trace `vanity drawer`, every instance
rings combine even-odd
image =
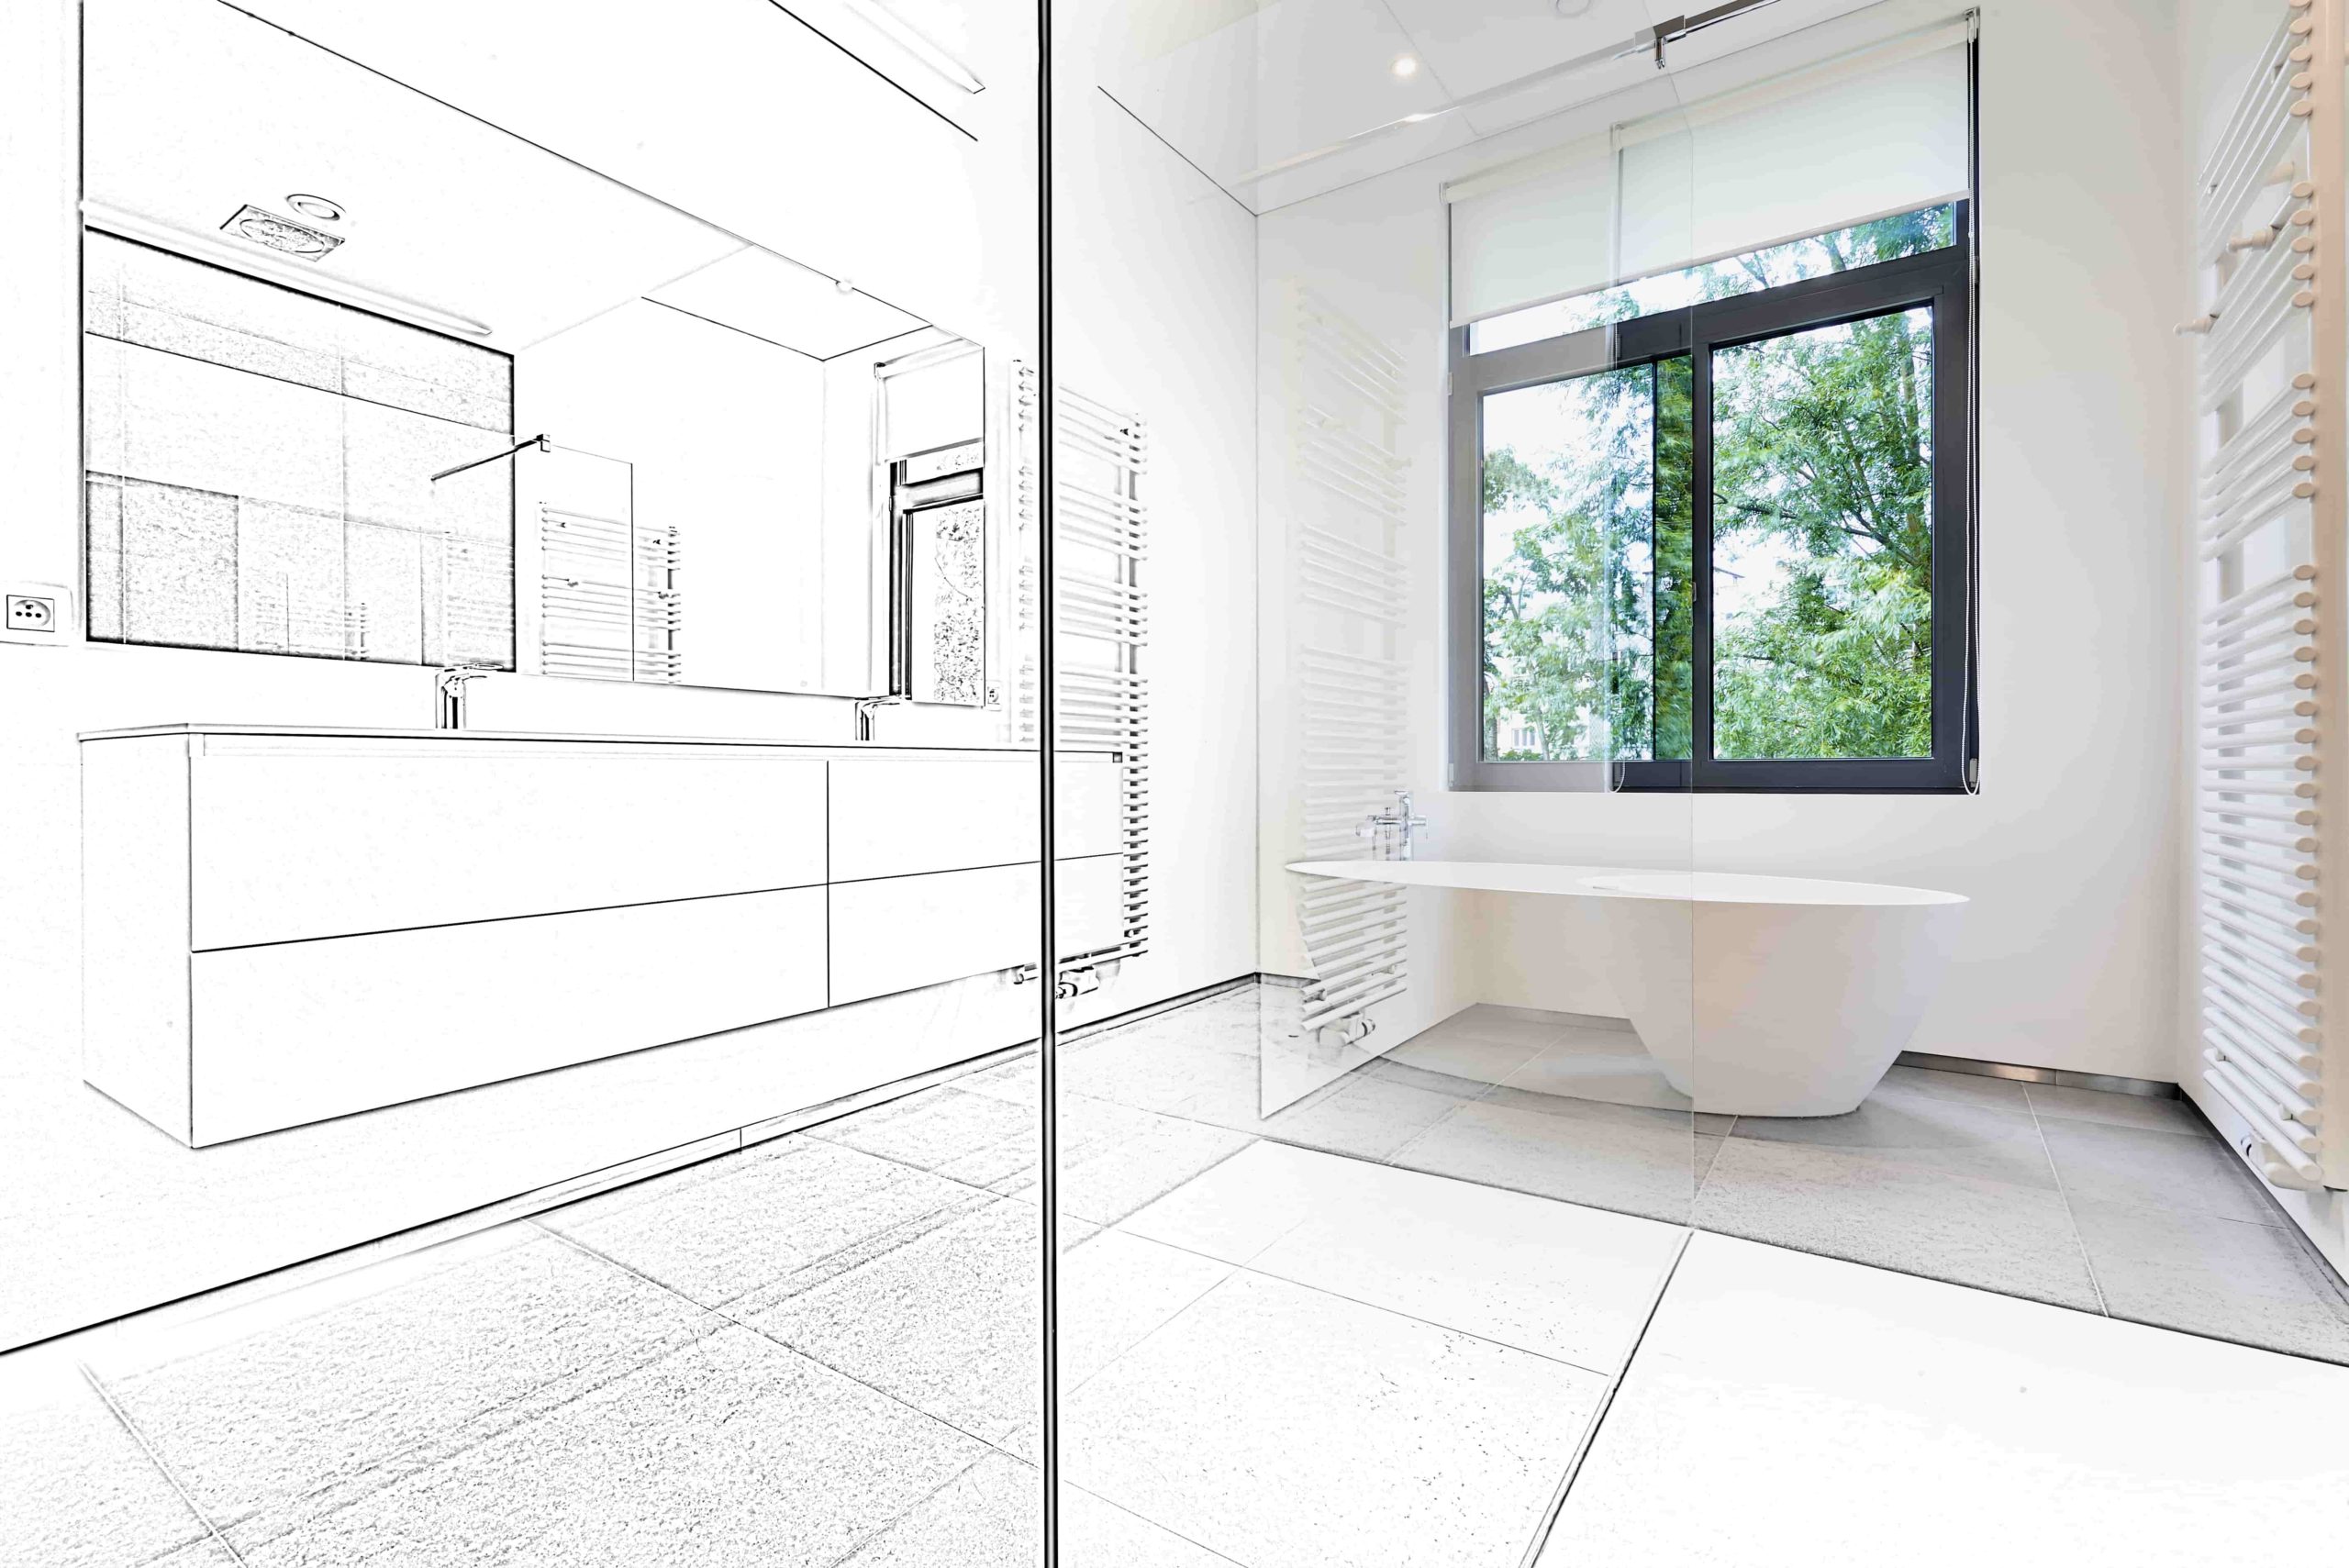
[[[831,879],[838,882],[1030,862],[1039,860],[1038,759],[1032,754],[851,758],[835,762],[830,807]],[[1062,758],[1058,767],[1057,852],[1063,860],[1119,851],[1119,766],[1105,757]]]
[[[200,1146],[811,1011],[825,1006],[825,893],[811,888],[197,953],[191,962],[193,1138]]]
[[[887,878],[830,886],[831,1002],[833,1006],[1038,962],[1041,913],[1038,867],[1025,865]],[[1114,944],[1119,933],[1121,856],[1102,856],[1060,862],[1057,910],[1063,953],[1080,953]]]
[[[188,810],[193,861],[192,942],[199,950],[529,916],[821,884],[825,876],[824,761],[709,748],[669,751],[506,744],[236,749],[212,742],[191,758]]]

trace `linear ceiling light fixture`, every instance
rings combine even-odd
[[[494,328],[479,321],[317,271],[312,264],[284,261],[272,250],[229,242],[214,235],[202,235],[87,198],[80,206],[88,227],[284,284],[354,307],[394,317],[442,333],[478,339],[491,338]]]
[[[1652,55],[1658,71],[1665,68],[1665,46],[1727,20],[1774,5],[1776,0],[1730,0],[1725,4],[1692,16],[1675,17],[1637,31],[1627,43],[1607,47],[1453,100],[1441,109],[1408,115],[1254,170],[1234,183],[1244,186],[1310,164],[1413,126],[1510,97],[1535,87],[1603,69],[1632,57]]]
[[[960,91],[974,95],[983,92],[985,85],[965,65],[878,0],[843,0],[848,6]]]

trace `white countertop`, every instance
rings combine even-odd
[[[393,728],[184,722],[87,731],[78,737],[82,740],[180,735],[306,738],[328,740],[384,740],[476,742],[481,741],[643,746],[714,746],[827,751],[1034,755],[1035,748],[1003,745],[947,745],[845,740],[809,740],[768,738],[597,734],[547,731],[503,731],[475,728]],[[1113,754],[1104,750],[1060,750],[1061,756],[1102,756]]]
[[[1292,862],[1286,869],[1305,874],[1403,885],[1565,896],[1663,899],[1707,904],[1763,904],[1857,906],[1917,906],[1966,903],[1964,895],[1888,884],[1725,873],[1486,862],[1364,860]]]

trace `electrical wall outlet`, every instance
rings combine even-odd
[[[0,639],[28,644],[58,644],[71,639],[73,601],[68,589],[54,584],[17,582],[0,584]]]

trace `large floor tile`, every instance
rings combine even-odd
[[[2349,1364],[2349,1301],[2328,1268],[2291,1231],[2199,1213],[2097,1203],[2076,1198],[2071,1207],[2109,1310],[2116,1317]]]
[[[1033,1165],[1040,1147],[1041,1123],[1036,1107],[944,1084],[808,1129],[807,1137],[844,1146],[978,1186],[990,1185]]]
[[[2208,1137],[2208,1127],[2188,1100],[2056,1085],[2033,1084],[2025,1086],[2029,1102],[2034,1113],[2043,1120],[2082,1120]]]
[[[1695,1189],[1694,1133],[1687,1113],[1531,1095],[1505,1087],[1458,1109],[1393,1155],[1393,1162],[1412,1169],[1675,1223],[1687,1220]]]
[[[1987,1180],[1913,1162],[1881,1159],[1874,1151],[1731,1137],[1722,1141],[1697,1196],[1694,1219],[1701,1229],[2093,1311],[2100,1305],[2062,1195],[2049,1187]]]
[[[1131,1218],[1128,1229],[1286,1279],[1590,1369],[1613,1372],[1635,1337],[1683,1233],[1676,1228],[1628,1216],[1310,1151],[1262,1142]]]
[[[173,1336],[135,1346],[139,1358],[94,1362],[124,1412],[211,1520],[237,1541],[362,1494],[580,1396],[723,1325],[688,1301],[535,1228],[516,1227],[334,1283],[318,1310],[296,1317],[306,1296],[240,1310],[186,1330],[199,1344],[184,1352]],[[262,1325],[241,1332],[248,1317]]]
[[[1449,1073],[1461,1078],[1495,1085],[1504,1082],[1542,1051],[1557,1031],[1526,1029],[1491,1033],[1459,1022],[1457,1016],[1434,1026],[1385,1053],[1383,1060]]]
[[[416,1568],[643,1568],[643,1564],[761,1564],[763,1568],[818,1568],[847,1557],[986,1454],[977,1441],[745,1329],[729,1328],[288,1535],[243,1552],[252,1568],[328,1568],[364,1563]]]
[[[689,1173],[699,1179],[660,1178],[550,1212],[540,1223],[706,1306],[718,1307],[877,1238],[918,1231],[925,1221],[941,1222],[957,1208],[985,1202],[985,1194],[966,1184],[836,1143],[795,1135],[709,1162]]]
[[[1562,1030],[1557,1040],[1538,1052],[1506,1080],[1508,1087],[1531,1094],[1683,1111],[1690,1110],[1692,1101],[1672,1086],[1636,1035],[1619,1030],[1576,1027]]]
[[[1739,1116],[1731,1137],[1735,1140],[1762,1140],[1842,1151],[1892,1171],[1968,1178],[2054,1190],[2056,1180],[2039,1132],[2017,1085],[1985,1077],[1898,1068],[1854,1112],[1814,1118]],[[1985,1103],[1974,1086],[2014,1093],[2011,1104]]]
[[[1316,1568],[1323,1563],[1401,1568],[1515,1562],[1527,1548],[1603,1392],[1604,1380],[1577,1369],[1282,1281],[1241,1272],[1073,1394],[1069,1423],[1088,1439],[1064,1450],[1069,1480],[1186,1539],[1254,1568]]]
[[[1063,1389],[1075,1388],[1221,1283],[1234,1272],[1229,1263],[1112,1229],[1085,1240],[1063,1252],[1059,1278],[1059,1321],[1056,1334]]]
[[[1061,1153],[1059,1203],[1062,1212],[1097,1224],[1112,1223],[1250,1145],[1252,1137],[1231,1129],[1074,1095],[1063,1096],[1058,1121]],[[1036,1178],[1030,1170],[1004,1189],[1032,1196]]]
[[[2046,1120],[2040,1125],[2066,1194],[2076,1200],[2174,1208],[2218,1215],[2255,1223],[2273,1223],[2284,1218],[2254,1177],[2215,1137],[2199,1133],[2178,1133],[2077,1120]]]
[[[1077,1487],[1063,1486],[1060,1519],[1061,1568],[1230,1568],[1231,1561]]]
[[[2056,1568],[2116,1562],[2153,1568],[2333,1561],[2349,1531],[2349,1455],[2328,1435],[2349,1392],[2348,1371],[1724,1238],[1694,1237],[1571,1488],[1540,1561],[1542,1568],[1655,1568],[1658,1564],[1787,1568],[1894,1562],[1917,1568]]]
[[[1896,1064],[1888,1071],[1869,1097],[1897,1099],[1919,1096],[1958,1101],[2013,1111],[2030,1108],[2024,1082],[1986,1074]]]
[[[1185,1113],[1229,1128],[1312,1147],[1374,1159],[1385,1159],[1447,1116],[1463,1102],[1455,1093],[1355,1073],[1265,1118],[1257,1115],[1262,1104],[1253,1084],[1242,1095],[1233,1093],[1234,1084],[1198,1095]]]
[[[1119,1033],[1066,1055],[1058,1064],[1057,1082],[1062,1091],[1173,1115],[1189,1115],[1200,1102],[1236,1107],[1253,1118],[1258,1103],[1260,1070],[1252,1040],[1245,1054],[1219,1048],[1219,1042],[1163,1031]]]
[[[1032,1465],[998,1452],[987,1455],[912,1508],[840,1564],[841,1568],[1034,1568],[1041,1561],[1042,1543],[1042,1487],[1041,1474]]]
[[[731,1310],[754,1328],[964,1431],[995,1442],[1036,1418],[1041,1385],[1040,1216],[1031,1205],[1001,1198],[823,1284],[771,1306],[748,1302]]]
[[[206,1527],[95,1392],[62,1358],[0,1363],[0,1562],[11,1568],[125,1568],[176,1558],[184,1549],[192,1552],[173,1568],[192,1568],[216,1549]]]

